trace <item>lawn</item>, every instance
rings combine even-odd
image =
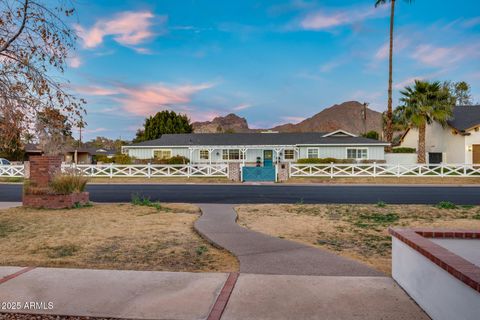
[[[391,238],[387,232],[388,226],[409,227],[425,227],[467,229],[480,229],[480,207],[464,206],[456,206],[450,203],[444,203],[440,206],[414,205],[388,205],[383,202],[376,205],[308,205],[304,204],[288,205],[241,205],[236,208],[239,215],[239,223],[245,227],[260,232],[281,238],[288,239],[329,250],[337,254],[361,261],[387,274],[391,274]]]
[[[65,210],[46,210],[18,208],[0,210],[0,266],[28,266],[139,270],[179,271],[200,272],[206,271],[223,272],[238,270],[238,263],[235,257],[225,251],[213,247],[193,230],[193,224],[199,215],[199,209],[193,205],[183,204],[169,204],[147,203],[147,205],[119,204],[97,205],[81,208]]]

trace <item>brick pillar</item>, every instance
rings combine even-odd
[[[288,180],[289,178],[289,167],[291,165],[287,162],[283,163],[278,164],[278,182],[283,182]]]
[[[29,160],[30,160],[30,180],[32,185],[36,187],[43,188],[47,188],[53,179],[55,175],[61,171],[62,157],[60,156],[31,156]]]
[[[228,166],[228,176],[229,180],[237,182],[240,182],[241,180],[241,176],[240,163],[229,163]]]

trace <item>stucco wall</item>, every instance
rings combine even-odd
[[[426,157],[428,162],[428,152],[436,152],[443,153],[443,163],[458,164],[466,163],[465,153],[466,155],[465,144],[465,137],[458,134],[454,135],[452,132],[453,129],[449,127],[444,128],[436,122],[426,127]],[[418,130],[412,127],[406,135],[401,143],[400,147],[406,147],[418,149]]]
[[[392,276],[398,283],[419,305],[433,320],[450,320],[454,319],[471,320],[477,320],[480,313],[480,294],[460,281],[413,249],[393,236],[392,241]]]
[[[417,162],[417,155],[416,153],[412,154],[394,153],[386,153],[385,155],[385,159],[387,164],[399,164],[403,165],[408,164],[416,164]]]

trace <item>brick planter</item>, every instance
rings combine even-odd
[[[75,204],[86,205],[89,201],[89,192],[79,192],[81,193],[76,193],[64,195],[47,194],[43,195],[33,194],[23,194],[23,206],[35,208],[54,209],[58,209],[71,208],[75,206]]]

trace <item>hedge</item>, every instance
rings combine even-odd
[[[395,148],[391,151],[394,153],[400,153],[411,154],[416,153],[416,149],[414,148],[402,147],[398,147],[400,148]]]

